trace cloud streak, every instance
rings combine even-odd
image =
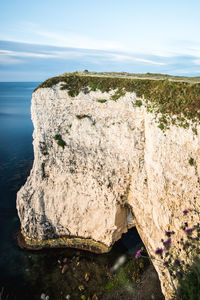
[[[0,56],[4,56],[9,57],[9,56],[14,57],[21,57],[25,58],[28,57],[35,58],[33,57],[38,58],[51,58],[56,56],[52,54],[35,53],[20,51],[22,52],[18,51],[2,50],[0,50]]]
[[[139,55],[137,54],[128,55],[122,54],[118,54],[114,53],[110,55],[111,60],[118,62],[138,62],[146,64],[158,65],[163,66],[161,65],[166,65],[166,63],[162,62],[155,61],[148,59],[143,58],[139,58],[135,55]]]
[[[164,56],[140,53],[129,53],[120,51],[98,50],[60,47],[32,44],[3,41],[0,41],[0,70],[8,73],[15,74],[17,71],[24,76],[25,72],[32,74],[38,74],[38,80],[43,80],[48,77],[67,72],[87,69],[93,71],[121,71],[137,73],[144,73],[148,72],[178,75],[184,74],[193,75],[199,75],[200,58],[190,55],[185,55],[181,56],[177,55],[172,56]],[[0,80],[5,78],[0,71]],[[22,80],[27,80],[23,76]]]
[[[12,57],[21,58],[29,58],[52,59],[62,59],[64,60],[81,58],[88,57],[97,57],[101,58],[106,59],[109,61],[119,62],[123,63],[124,62],[138,62],[146,64],[158,65],[162,66],[167,64],[163,62],[159,62],[152,60],[143,58],[139,58],[133,54],[132,55],[128,55],[116,53],[104,52],[93,50],[84,49],[86,50],[81,50],[74,49],[74,51],[65,49],[66,50],[61,51],[53,50],[55,51],[37,52],[20,51],[8,50],[0,50],[0,56],[1,62],[8,63],[16,63],[21,61],[19,59],[15,59]]]
[[[154,56],[161,59],[183,56],[192,56],[200,59],[200,43],[192,41],[172,40],[166,40],[155,43],[149,39],[144,40],[140,37],[138,42],[136,36],[134,39],[134,30],[133,33],[133,37],[123,43],[111,38],[110,40],[102,39],[95,36],[90,36],[86,34],[74,32],[68,29],[62,29],[58,31],[54,29],[50,31],[43,27],[31,22],[23,22],[18,25],[18,38],[15,36],[17,42],[26,42],[44,45],[52,45],[55,47],[61,47],[77,49],[78,50],[83,49],[101,51],[111,51],[118,53],[112,60],[119,61],[134,61],[139,53],[138,61],[143,62],[139,59],[144,59],[143,63],[163,65],[163,61],[155,61],[144,57],[140,58],[140,55],[145,56]],[[7,36],[7,40],[13,40],[14,36]]]

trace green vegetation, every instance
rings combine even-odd
[[[67,128],[65,132],[67,133],[65,134],[70,134],[70,130],[72,126],[71,122],[70,124],[67,125],[68,130]]]
[[[170,278],[169,282],[173,291],[173,300],[199,300],[200,290],[200,246],[199,242],[200,234],[200,212],[196,210],[190,209],[186,209],[182,211],[183,215],[183,222],[180,228],[182,234],[179,233],[179,238],[180,239],[176,240],[177,236],[174,231],[165,231],[165,239],[161,239],[162,247],[158,247],[155,251],[156,259],[153,255],[149,258],[160,262],[160,266],[163,266],[162,275],[166,276],[166,280]],[[142,249],[137,251],[136,258],[146,258],[143,255]]]
[[[139,74],[137,75],[125,73],[83,73],[74,72],[51,78],[47,80],[39,86],[45,88],[50,87],[62,81],[62,85],[61,89],[66,90],[71,97],[77,96],[82,91],[86,92],[99,90],[102,92],[109,92],[115,90],[115,92],[111,97],[112,100],[117,101],[120,97],[124,96],[126,92],[135,92],[137,96],[146,99],[145,104],[149,112],[154,113],[156,119],[159,118],[160,114],[165,116],[166,122],[161,122],[157,120],[161,126],[159,128],[167,129],[171,123],[172,124],[186,128],[189,126],[189,121],[191,121],[195,124],[199,124],[200,118],[200,78],[172,77],[167,75],[155,74]],[[137,106],[141,106],[140,100],[137,100]]]
[[[140,107],[142,106],[142,101],[140,100],[136,100],[135,102],[135,106]]]
[[[115,273],[114,274],[111,279],[107,283],[105,289],[108,292],[115,290],[120,287],[126,286],[130,285],[133,281],[137,283],[139,283],[141,279],[141,275],[142,275],[145,269],[149,264],[149,260],[147,259],[141,258],[143,259],[139,260],[133,258],[130,260]]]
[[[194,166],[195,163],[194,158],[190,158],[189,160],[189,164],[192,166]]]
[[[158,126],[158,128],[159,128],[163,131],[165,128],[164,124],[162,123],[161,122]]]
[[[195,300],[200,299],[200,259],[199,257],[195,257],[192,265],[187,267],[186,271],[185,269],[185,274],[184,278],[180,277],[179,278],[179,282],[177,294],[175,297],[176,300],[180,300],[178,299],[185,300]]]
[[[98,99],[97,102],[102,103],[106,103],[108,101],[105,99]]]
[[[196,126],[192,128],[193,133],[196,135],[198,134]]]
[[[76,115],[76,118],[80,120],[86,118],[91,119],[91,116],[83,114],[81,115]]]
[[[65,141],[63,140],[60,134],[56,134],[54,137],[54,140],[56,140],[58,145],[59,146],[63,148],[63,150],[66,145]]]
[[[89,119],[92,123],[93,126],[94,124],[95,126],[96,122],[97,121],[93,120],[92,116],[84,114],[80,115],[76,115],[76,118],[79,120],[81,120],[85,118]]]
[[[111,96],[111,99],[114,101],[116,101],[121,97],[125,96],[126,92],[126,90],[125,89],[120,87],[121,88],[119,88],[115,91],[114,95]]]
[[[62,147],[64,150],[65,145],[66,145],[65,141],[61,140],[58,140],[57,145],[58,143],[58,146]]]
[[[59,140],[61,139],[61,135],[57,134],[54,136],[54,140],[58,141]]]

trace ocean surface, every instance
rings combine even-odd
[[[50,300],[57,300],[66,299],[67,295],[71,295],[71,299],[80,299],[82,293],[89,295],[97,294],[101,292],[105,286],[108,280],[106,275],[117,259],[123,255],[127,257],[130,253],[134,253],[142,244],[136,230],[132,229],[117,242],[110,253],[103,255],[96,255],[85,251],[81,251],[70,249],[59,249],[36,251],[21,250],[17,243],[17,233],[20,229],[20,225],[16,209],[16,193],[25,182],[33,163],[33,156],[32,137],[33,127],[30,114],[31,96],[34,89],[39,83],[34,82],[4,83],[0,82],[0,300],[20,299],[35,300],[48,295]],[[87,272],[91,279],[84,283],[88,288],[83,292],[80,287]],[[63,264],[67,263],[68,272],[62,274]]]

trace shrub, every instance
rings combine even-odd
[[[60,140],[61,139],[61,135],[60,134],[56,134],[54,137],[55,140]]]
[[[192,166],[194,166],[195,163],[194,158],[191,157],[189,160],[189,164]]]
[[[97,121],[93,120],[92,116],[84,114],[82,115],[76,115],[76,118],[79,120],[81,120],[85,118],[89,119],[92,123],[93,126],[94,124],[95,126],[96,122]]]
[[[192,130],[195,135],[198,135],[197,128],[196,127],[192,127]]]
[[[135,102],[135,106],[140,107],[142,106],[142,101],[140,100],[136,100]]]
[[[146,75],[140,75],[141,78],[135,78],[131,77],[127,78],[128,74],[123,78],[120,74],[110,73],[102,73],[95,76],[98,73],[93,73],[93,76],[87,75],[82,76],[78,73],[69,73],[62,76],[54,77],[45,81],[36,88],[42,88],[50,87],[60,82],[63,82],[61,89],[66,90],[70,97],[75,97],[82,91],[87,91],[88,86],[93,91],[99,90],[102,92],[108,92],[115,89],[115,94],[110,98],[115,101],[122,96],[124,96],[126,92],[135,92],[138,97],[142,97],[147,100],[146,104],[148,111],[158,116],[159,113],[164,114],[168,116],[166,130],[171,123],[187,128],[189,126],[188,122],[190,120],[195,124],[199,124],[200,116],[200,84],[193,79],[181,77],[179,78],[158,74],[151,75],[149,80]],[[137,105],[141,105],[139,101]],[[158,80],[151,80],[155,78]]]
[[[90,120],[91,116],[84,114],[80,115],[76,115],[76,118],[79,120],[86,118],[89,118]]]
[[[64,148],[66,145],[65,140],[64,142],[61,138],[61,140],[58,140],[57,145],[58,143],[58,146],[62,147],[64,150]]]
[[[160,128],[162,130],[166,129],[165,128],[164,124],[162,123],[161,122],[158,126],[158,128]]]
[[[105,99],[98,99],[97,102],[102,103],[106,103],[108,101]]]
[[[62,147],[64,150],[64,148],[66,145],[65,141],[63,140],[61,135],[60,134],[56,134],[54,137],[54,140],[57,141],[58,146]]]
[[[200,223],[194,224],[193,226],[189,226],[189,222],[193,222],[194,214],[199,218],[200,214],[198,211],[192,210],[183,210],[183,218],[188,217],[188,221],[184,220],[184,221],[180,229],[183,231],[184,235],[180,240],[176,241],[176,245],[172,246],[173,242],[173,235],[176,233],[172,231],[165,231],[165,239],[160,239],[163,245],[162,247],[158,247],[155,251],[156,258],[154,256],[150,257],[153,261],[155,259],[163,266],[163,270],[162,275],[165,276],[166,274],[164,270],[166,268],[168,271],[171,281],[172,288],[174,289],[174,299],[179,300],[195,300],[200,299],[196,296],[200,294],[200,246],[199,242],[200,236]],[[136,258],[143,257],[142,253],[143,252],[139,250],[136,255]]]
[[[199,257],[195,257],[191,266],[189,266],[186,268],[184,277],[179,277],[178,284],[177,294],[175,297],[175,299],[180,300],[178,299],[185,300],[193,300],[200,299],[200,285],[199,287],[200,279],[200,259]]]
[[[117,289],[123,286],[127,286],[131,284],[133,280],[137,283],[141,281],[141,276],[143,273],[145,269],[149,264],[149,262],[146,258],[142,258],[139,262],[137,259],[131,258],[125,265],[120,267],[117,271],[112,277],[110,281],[108,281],[105,288],[107,292]],[[145,255],[145,251],[144,249],[144,253]]]
[[[119,88],[115,91],[114,95],[111,96],[111,99],[116,102],[119,98],[124,96],[126,94],[126,90],[123,88]]]

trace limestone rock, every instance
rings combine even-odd
[[[73,98],[68,95],[66,90],[60,90],[60,83],[50,88],[40,88],[33,94],[31,112],[34,128],[34,163],[31,173],[26,182],[17,195],[17,208],[21,223],[22,232],[28,245],[53,246],[64,245],[78,247],[82,246],[87,249],[99,249],[103,252],[108,251],[115,241],[119,239],[123,233],[136,224],[139,233],[150,255],[154,254],[166,230],[179,231],[182,218],[182,211],[187,208],[199,210],[200,198],[200,128],[197,126],[197,135],[193,134],[192,130],[173,126],[164,134],[157,126],[151,114],[147,113],[145,106],[136,107],[132,104],[137,100],[135,93],[129,93],[115,101],[109,100],[112,92],[104,93],[97,91],[86,94],[82,93]],[[160,267],[155,263],[161,282],[163,291],[166,297],[170,298],[168,283],[163,279]],[[196,163],[192,167],[188,162],[191,157]],[[97,102],[103,98],[108,102]]]

